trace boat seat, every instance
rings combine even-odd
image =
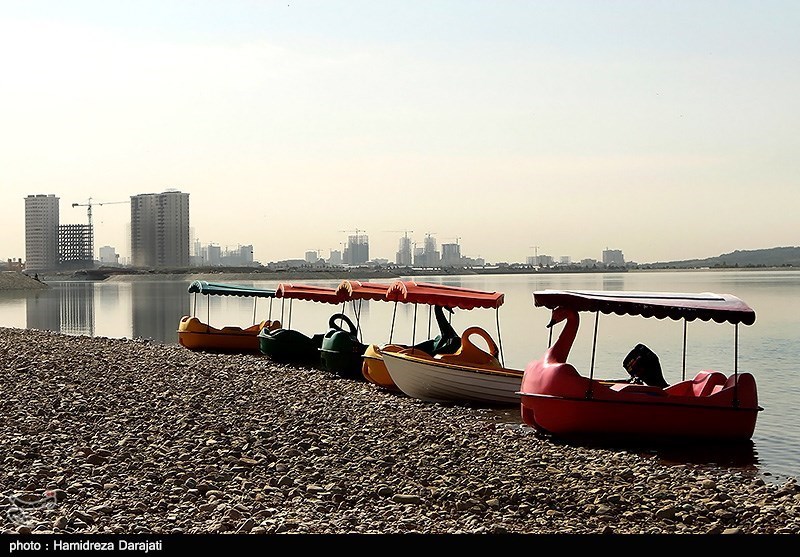
[[[713,392],[718,392],[726,382],[727,378],[723,373],[715,371],[700,371],[693,381],[693,391],[695,396],[702,397],[710,396]],[[714,390],[717,386],[721,387],[715,391]]]
[[[742,407],[746,407],[753,408],[758,406],[758,397],[756,384],[753,374],[746,372],[739,372],[738,376],[738,399]],[[732,393],[737,380],[737,376],[732,373],[723,386],[723,390]]]
[[[499,349],[497,345],[488,333],[483,329],[479,327],[470,327],[463,332],[461,336],[461,346],[452,354],[438,354],[433,359],[460,365],[464,365],[492,369],[503,369],[498,359],[499,353]],[[468,339],[473,335],[477,335],[485,340],[489,348],[490,352],[488,353],[475,345]]]
[[[263,320],[259,325],[259,331],[266,328],[268,330],[272,331],[281,328],[281,324],[280,320]]]

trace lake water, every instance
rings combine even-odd
[[[752,444],[743,453],[704,455],[698,459],[724,465],[751,467],[772,483],[800,475],[800,439],[798,363],[800,359],[800,270],[712,270],[706,271],[678,271],[425,277],[417,280],[505,293],[505,302],[499,311],[481,309],[469,311],[456,310],[451,321],[457,332],[476,324],[499,338],[505,367],[523,369],[528,362],[539,357],[548,346],[549,310],[533,306],[532,292],[545,289],[568,289],[729,293],[741,298],[757,312],[755,325],[738,327],[738,370],[755,374],[761,407]],[[0,326],[54,330],[67,334],[127,338],[148,338],[167,343],[177,343],[177,325],[182,315],[195,315],[214,326],[238,325],[244,327],[267,318],[280,319],[287,326],[310,335],[327,332],[329,316],[342,310],[341,306],[302,301],[276,300],[196,296],[187,292],[190,281],[145,281],[119,282],[52,282],[48,291],[0,293]],[[621,361],[636,343],[644,343],[658,354],[668,383],[683,379],[683,322],[614,315],[600,315],[593,376],[607,379],[628,377]],[[394,303],[364,302],[359,311],[362,340],[366,343],[410,343],[428,338],[428,309],[420,305],[414,327],[414,306],[398,304],[392,331]],[[730,374],[734,368],[735,326],[697,321],[688,324],[686,364],[686,378],[703,369],[716,369]],[[581,327],[569,360],[587,376],[592,359],[594,315],[582,314]],[[507,421],[510,427],[521,422],[517,411],[498,412],[490,418]],[[276,282],[226,280],[222,274],[217,281],[271,288],[278,287]],[[698,456],[679,451],[675,454],[660,453],[661,458],[685,462]],[[288,281],[336,286],[339,281]],[[353,308],[348,305],[344,312],[353,317]]]

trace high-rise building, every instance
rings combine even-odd
[[[161,268],[166,267],[189,267],[189,194],[172,189],[159,194],[143,194],[131,196],[131,248],[132,264],[137,267]]]
[[[59,229],[59,198],[52,194],[38,194],[25,197],[25,241],[26,269],[33,271],[51,270],[57,268],[59,257],[58,241]]]
[[[396,264],[403,266],[410,266],[413,264],[412,255],[413,257],[411,239],[406,236],[399,239],[399,249],[396,255]]]
[[[58,241],[59,249],[59,266],[62,268],[90,268],[94,267],[94,258],[93,235],[92,225],[76,224],[69,224],[65,225],[59,225],[58,229],[59,233]]]
[[[440,263],[440,253],[437,249],[437,243],[435,238],[429,234],[427,234],[424,243],[424,266],[429,267],[437,267]]]
[[[366,263],[369,259],[369,247],[368,236],[364,234],[357,234],[348,236],[348,242],[343,255],[344,263],[348,265],[360,265]]]
[[[602,261],[604,265],[611,266],[624,266],[625,264],[623,252],[620,250],[613,250],[606,248],[602,253]]]
[[[447,244],[442,244],[441,259],[442,264],[446,266],[456,266],[462,264],[462,259],[460,251],[460,245],[457,243],[449,243]]]
[[[209,244],[206,251],[206,264],[212,266],[221,266],[222,262],[222,253],[221,246]]]

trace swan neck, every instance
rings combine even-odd
[[[577,334],[579,323],[579,317],[578,312],[570,311],[565,324],[558,338],[550,350],[550,360],[564,363],[566,362]]]

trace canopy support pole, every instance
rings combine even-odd
[[[428,319],[428,323],[427,338],[431,338],[431,326],[432,310],[432,306],[429,305]]]
[[[258,298],[256,297],[254,298],[253,309],[253,320],[252,324],[255,324],[256,322],[256,314],[257,302]]]
[[[591,363],[590,368],[589,386],[586,395],[586,399],[591,399],[593,391],[593,375],[595,362],[596,348],[597,335],[599,319],[599,310],[595,314],[595,321],[593,341],[592,348]]]
[[[416,324],[417,314],[417,308],[418,306],[415,302],[414,307],[413,325],[412,328],[412,353],[414,352]]]
[[[392,342],[394,326],[395,326],[395,322],[397,306],[398,303],[395,299],[392,317],[391,329],[390,330],[390,335],[388,343],[391,344]]]
[[[733,405],[735,408],[739,408],[738,389],[738,336],[739,326],[737,322],[735,325],[735,335],[734,358],[734,374],[735,378],[734,383],[734,388]]]
[[[683,349],[682,372],[682,380],[685,380],[686,376],[686,358],[687,336],[687,329],[688,321],[684,318],[683,339]]]
[[[505,367],[504,360],[504,354],[502,346],[502,340],[500,332],[499,310],[499,306],[496,310],[496,323],[497,329],[498,341],[500,352],[500,360],[502,367]]]
[[[356,304],[356,300],[352,300],[353,312],[356,319],[356,334],[359,341],[363,343],[363,336],[361,327],[360,323],[361,307],[363,300],[358,300],[358,304]]]
[[[270,298],[269,306],[269,310],[268,319],[270,322],[271,325],[272,307],[272,306],[274,298]]]

